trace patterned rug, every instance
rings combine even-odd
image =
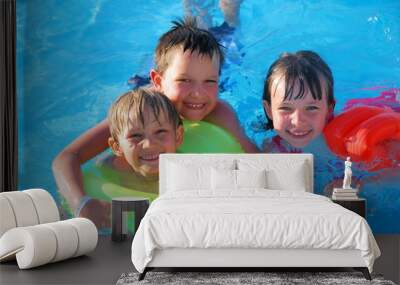
[[[396,285],[392,281],[384,280],[382,276],[378,275],[372,275],[373,281],[366,280],[361,272],[151,272],[147,273],[144,280],[138,281],[139,273],[132,273],[122,274],[116,284],[119,285],[129,285],[138,284],[142,285],[149,284],[155,284],[159,285],[168,284],[176,285],[197,284],[230,285],[235,284],[239,285],[248,284],[286,285],[309,284],[329,284],[327,285],[363,284]]]

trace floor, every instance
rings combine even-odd
[[[127,241],[118,243],[110,241],[110,237],[100,237],[96,250],[88,255],[28,270],[19,270],[15,262],[9,262],[0,264],[0,285],[17,284],[115,284],[121,274],[125,272],[132,272],[134,269],[130,259],[130,248],[131,242]],[[382,252],[382,256],[375,262],[374,272],[383,274],[385,278],[393,281],[399,285],[400,273],[400,235],[383,235],[375,237]]]
[[[377,242],[381,251],[381,256],[376,261],[374,267],[374,271],[384,275],[385,279],[391,280],[397,284],[400,284],[400,235],[398,234],[396,235],[379,235],[375,236]]]
[[[0,285],[19,284],[115,284],[122,273],[135,271],[130,259],[130,247],[131,243],[128,241],[116,243],[111,241],[110,237],[99,237],[99,241],[96,250],[86,256],[83,256],[27,270],[19,270],[15,261],[0,264]]]

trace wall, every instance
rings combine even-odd
[[[181,2],[159,3],[148,1],[100,1],[24,1],[17,2],[17,30],[19,153],[19,189],[41,187],[47,189],[61,203],[59,192],[51,171],[51,164],[56,155],[69,143],[89,128],[103,120],[111,103],[122,93],[132,88],[135,78],[146,78],[152,66],[152,56],[158,37],[171,27],[171,21],[184,14]],[[223,66],[220,81],[220,98],[228,102],[236,113],[247,135],[264,151],[287,152],[312,152],[315,156],[315,193],[330,196],[333,187],[340,186],[343,175],[343,160],[347,153],[339,155],[327,146],[322,135],[302,149],[294,148],[286,142],[275,139],[276,133],[263,129],[266,120],[261,101],[263,83],[267,69],[281,52],[303,49],[315,50],[331,66],[335,80],[335,117],[356,106],[370,106],[390,108],[398,114],[400,107],[399,87],[400,83],[399,46],[400,23],[397,18],[400,8],[398,1],[388,1],[378,6],[367,2],[362,4],[327,1],[323,10],[317,2],[307,6],[297,3],[270,3],[266,14],[264,3],[244,1],[241,7],[241,25],[234,34],[219,34],[227,48],[227,64]],[[353,186],[360,186],[360,196],[367,199],[368,207],[367,219],[375,233],[399,234],[400,198],[398,187],[400,181],[398,141],[390,133],[379,133],[388,123],[378,118],[368,130],[373,134],[378,134],[378,145],[372,144],[373,155],[372,163],[365,158],[357,159],[353,165]],[[84,178],[97,189],[104,188],[103,171],[90,162]],[[213,21],[216,27],[222,23],[222,14],[215,13]],[[216,145],[207,134],[202,136],[207,147]],[[345,127],[354,117],[349,116],[337,129]],[[353,131],[362,130],[361,126],[354,126]],[[271,144],[270,149],[265,149],[265,144]],[[108,196],[103,190],[101,197]]]

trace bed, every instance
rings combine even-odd
[[[333,202],[328,198],[321,195],[313,194],[313,156],[309,154],[161,154],[160,159],[160,196],[152,204],[140,224],[132,243],[132,262],[140,274],[139,279],[143,279],[147,271],[160,267],[166,268],[177,267],[232,267],[240,269],[259,267],[352,267],[362,271],[366,279],[370,279],[374,261],[380,254],[379,248],[365,219]]]

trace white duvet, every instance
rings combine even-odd
[[[132,244],[132,261],[136,269],[141,273],[152,259],[154,250],[168,248],[257,248],[348,249],[359,249],[367,267],[372,271],[374,260],[381,254],[367,222],[362,217],[334,203],[324,196],[298,191],[281,191],[261,189],[249,189],[231,192],[224,191],[208,195],[203,191],[201,195],[196,191],[175,192],[164,194],[154,201],[141,222]]]

